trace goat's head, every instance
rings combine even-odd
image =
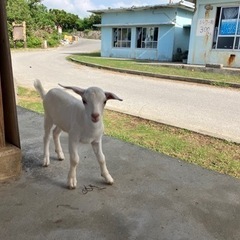
[[[59,85],[67,89],[71,89],[72,90],[76,93],[81,96],[83,104],[84,104],[86,113],[93,123],[98,123],[101,119],[103,114],[103,110],[107,101],[112,99],[113,100],[117,100],[122,101],[122,99],[121,99],[113,93],[109,92],[105,92],[101,89],[97,87],[91,87],[87,89],[83,89],[78,87],[70,86],[64,86],[60,84]]]

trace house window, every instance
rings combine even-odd
[[[113,28],[113,47],[120,48],[130,48],[131,44],[131,28]]]
[[[137,27],[136,31],[137,37],[136,35],[137,43],[136,41],[137,48],[157,48],[158,36],[158,27]]]
[[[240,24],[239,11],[239,7],[218,7],[217,10],[216,20],[213,41],[213,49],[240,49]]]

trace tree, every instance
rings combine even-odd
[[[34,24],[34,29],[46,29],[53,28],[54,26],[54,22],[53,22],[49,13],[47,9],[47,7],[42,4],[41,5],[42,0],[27,0],[32,20]]]
[[[6,8],[7,12],[7,19],[9,24],[13,24],[11,23],[14,22],[18,23],[23,21],[30,22],[31,22],[31,15],[29,7],[26,1],[24,0],[7,0]]]
[[[56,26],[61,26],[64,30],[68,30],[77,29],[78,27],[79,21],[79,17],[76,15],[69,13],[68,13],[63,10],[54,9],[50,9],[50,12],[52,20],[54,21]]]
[[[91,14],[88,21],[89,21],[89,27],[90,25],[91,29],[95,29],[97,27],[94,27],[94,24],[100,24],[101,22],[101,15],[95,14]]]

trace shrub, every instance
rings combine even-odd
[[[30,48],[38,48],[42,46],[42,44],[43,40],[41,38],[33,36],[29,36],[28,38],[27,36],[27,47]]]

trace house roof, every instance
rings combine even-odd
[[[152,9],[171,8],[179,8],[187,10],[193,12],[195,8],[195,4],[188,1],[181,0],[178,2],[174,3],[162,4],[156,5],[138,6],[133,6],[129,8],[113,8],[94,10],[89,10],[87,11],[95,14],[112,13],[126,12],[133,11],[140,11]]]

